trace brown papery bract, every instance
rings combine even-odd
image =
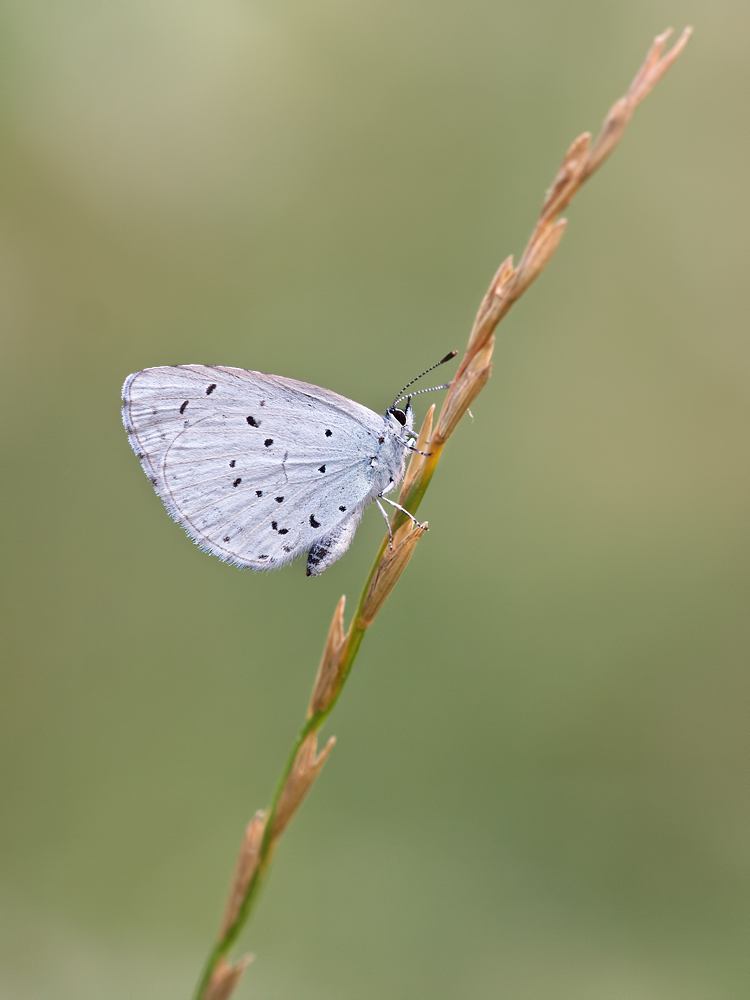
[[[412,455],[400,491],[400,503],[404,502],[423,467],[425,459],[428,455],[428,447],[431,437],[435,405],[433,404],[429,409],[423,421],[418,438],[415,445],[415,451]]]
[[[469,365],[454,382],[440,414],[431,445],[443,445],[452,434],[461,419],[490,377],[492,366],[490,361],[494,346],[494,337],[491,337],[482,350],[474,354]]]
[[[259,810],[247,826],[230,886],[225,912],[221,927],[221,935],[225,934],[237,918],[242,903],[253,875],[257,869],[260,851],[266,820],[266,814],[264,810]]]
[[[308,710],[308,718],[328,710],[338,693],[342,679],[340,671],[341,657],[345,642],[343,627],[343,617],[345,605],[345,596],[342,596],[337,604],[321,659]]]
[[[409,521],[395,532],[392,546],[387,546],[372,577],[357,622],[363,628],[368,628],[374,620],[412,556],[416,545],[428,528],[428,524],[416,525]]]
[[[317,754],[317,731],[311,731],[303,741],[295,757],[293,765],[287,777],[275,812],[272,835],[274,841],[281,835],[300,805],[326,761],[335,743],[335,737],[331,737],[321,752]]]
[[[227,1000],[234,991],[248,965],[250,964],[254,956],[248,955],[233,964],[228,963],[225,959],[221,959],[216,966],[204,994],[205,1000]]]

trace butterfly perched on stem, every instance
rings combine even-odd
[[[403,410],[394,404],[382,415],[327,389],[287,378],[231,367],[190,365],[150,368],[130,375],[123,386],[122,412],[131,445],[169,513],[201,548],[236,566],[261,570],[279,567],[307,552],[307,575],[319,575],[347,551],[366,506],[375,501],[388,521],[380,500],[399,506],[384,496],[403,479],[406,456],[416,436],[410,395]]]

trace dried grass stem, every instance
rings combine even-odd
[[[365,635],[405,569],[425,531],[399,512],[393,519],[393,548],[385,536],[364,586],[348,632],[343,632],[344,596],[336,605],[305,720],[277,785],[269,811],[257,813],[247,828],[233,877],[219,937],[207,961],[194,1000],[228,1000],[250,960],[249,956],[232,965],[226,958],[248,916],[279,839],[320,772],[334,745],[333,737],[318,754],[317,735],[339,697]],[[537,223],[516,267],[508,256],[498,269],[480,305],[468,341],[466,351],[445,398],[436,423],[432,406],[422,426],[417,445],[427,456],[413,454],[400,493],[400,503],[415,515],[439,461],[445,444],[490,376],[495,330],[500,321],[549,263],[565,232],[566,220],[559,218],[581,187],[611,153],[622,137],[633,112],[683,51],[692,31],[687,27],[671,50],[664,54],[671,29],[656,38],[625,96],[613,104],[595,141],[585,132],[571,144],[543,202]]]

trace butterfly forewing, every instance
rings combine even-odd
[[[289,562],[346,520],[358,521],[364,507],[382,486],[373,478],[372,461],[384,431],[384,418],[362,406],[325,389],[292,380],[239,369],[195,365],[148,369],[128,377],[123,392],[123,418],[133,447],[168,510],[198,544],[235,565],[263,569]]]

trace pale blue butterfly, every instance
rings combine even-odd
[[[234,565],[258,570],[277,568],[307,551],[307,575],[318,576],[347,551],[366,506],[374,501],[388,521],[381,499],[403,511],[403,507],[386,497],[403,479],[406,456],[416,438],[411,396],[399,395],[383,416],[330,390],[292,379],[241,369],[215,366],[191,365],[150,368],[128,376],[122,392],[123,421],[132,447],[169,513],[201,548]],[[427,371],[455,357],[455,350]],[[408,401],[402,410],[396,405],[405,397]]]

